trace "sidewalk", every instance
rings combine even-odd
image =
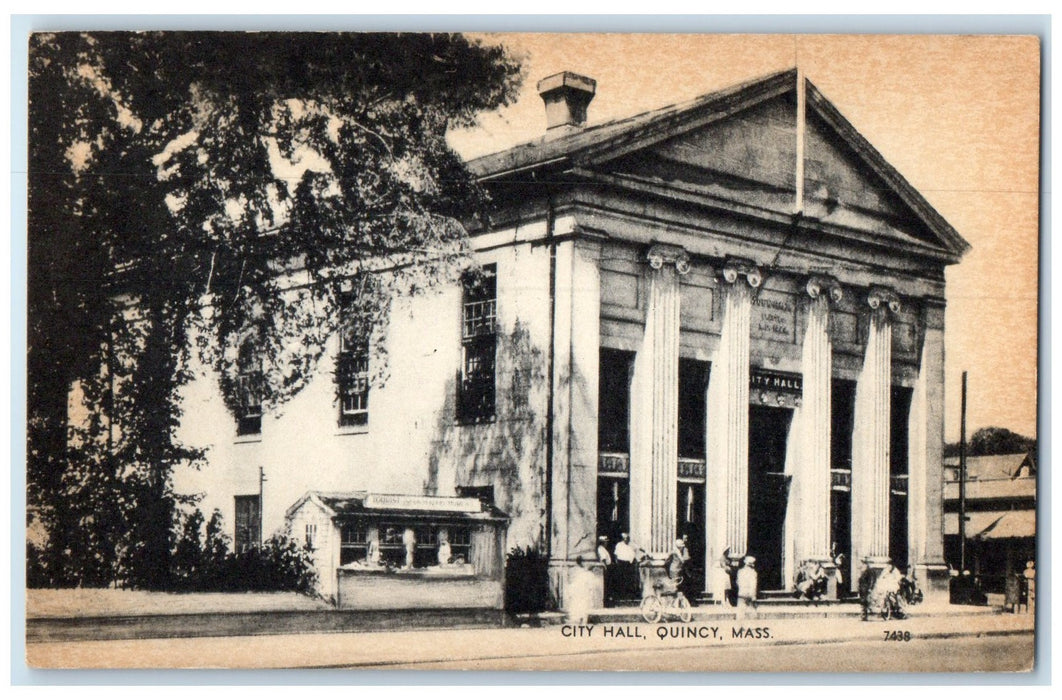
[[[47,668],[197,668],[222,666],[231,668],[352,667],[389,667],[423,664],[443,664],[450,668],[471,667],[485,659],[520,669],[531,659],[552,656],[583,656],[613,652],[666,652],[670,650],[715,650],[792,645],[818,645],[840,642],[873,643],[871,649],[887,650],[896,642],[952,638],[1028,638],[1031,659],[1033,615],[930,615],[901,621],[861,620],[847,618],[732,620],[699,621],[688,624],[595,623],[580,627],[566,624],[540,628],[504,628],[397,631],[350,634],[260,635],[235,639],[226,637],[42,643],[27,645],[27,660],[31,665]]]

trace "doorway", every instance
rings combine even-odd
[[[706,546],[705,505],[705,484],[680,480],[677,484],[676,535],[687,540],[689,558],[685,575],[688,580],[685,585],[686,589],[697,594],[705,590],[705,550]]]
[[[784,473],[788,433],[792,416],[792,409],[754,405],[750,407],[749,434],[748,553],[756,557],[760,591],[784,590],[783,567],[784,524],[788,501],[789,477]]]

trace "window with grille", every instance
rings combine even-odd
[[[262,421],[262,398],[263,380],[262,359],[253,341],[248,339],[241,346],[238,353],[236,385],[238,404],[236,412],[237,424],[237,435],[255,435],[261,433]]]
[[[356,561],[361,561],[367,558],[369,545],[368,528],[362,523],[348,523],[341,525],[340,565],[344,565]]]
[[[492,264],[466,275],[463,281],[462,330],[462,364],[458,396],[458,419],[465,421],[487,420],[493,418],[495,410],[495,362],[497,339],[497,326],[496,307],[497,301],[496,266]]]
[[[307,523],[305,526],[305,544],[308,549],[314,549],[316,545],[317,525],[314,523]]]
[[[451,546],[451,557],[454,562],[459,563],[467,563],[471,561],[471,530],[467,527],[451,527],[449,530],[449,542]]]
[[[339,426],[365,426],[368,420],[369,372],[369,335],[362,328],[346,329],[340,338],[340,350],[337,362],[337,377],[340,403]]]

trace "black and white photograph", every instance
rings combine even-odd
[[[1042,45],[1036,35],[498,33],[313,31],[69,31],[28,34],[26,295],[25,652],[30,669],[435,669],[476,671],[875,672],[1033,672],[1037,659],[1038,352]]]

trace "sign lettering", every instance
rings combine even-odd
[[[795,306],[791,296],[780,292],[762,291],[753,304],[751,324],[751,333],[753,337],[790,343],[795,342]]]
[[[802,395],[802,376],[796,373],[778,372],[752,367],[750,371],[750,390],[757,391],[770,391],[790,394],[798,396]]]
[[[397,509],[431,511],[464,512],[479,512],[481,508],[480,500],[473,498],[458,498],[384,494],[368,494],[364,501],[364,507],[368,509]]]

